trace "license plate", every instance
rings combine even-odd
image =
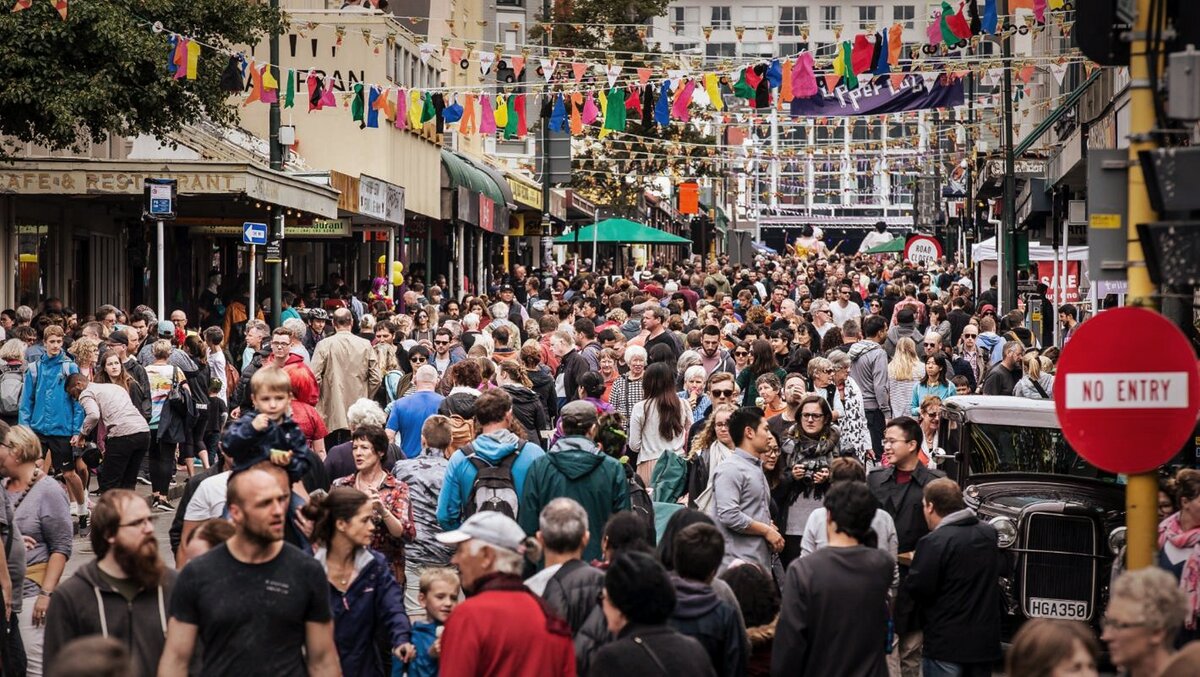
[[[1084,621],[1089,617],[1088,603],[1084,601],[1066,600],[1043,598],[1030,598],[1028,602],[1028,616],[1033,617],[1039,617],[1056,619],[1079,620]]]

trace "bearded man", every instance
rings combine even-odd
[[[165,642],[168,605],[176,576],[175,570],[166,568],[159,555],[152,514],[147,501],[132,491],[113,488],[102,495],[92,512],[91,545],[97,557],[55,588],[47,613],[44,654],[47,658],[47,674],[54,674],[54,664],[64,645],[80,637],[102,635],[116,639],[129,648],[141,675],[155,675]]]

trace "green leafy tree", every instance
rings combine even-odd
[[[148,134],[162,136],[182,126],[206,118],[220,124],[235,122],[237,114],[227,92],[218,85],[229,56],[207,46],[229,49],[238,44],[255,44],[264,33],[282,29],[282,14],[263,3],[245,0],[83,0],[70,3],[68,19],[64,22],[48,0],[35,0],[31,7],[19,12],[0,11],[0,118],[0,134],[56,149],[75,147],[87,138],[98,142],[111,135]],[[196,80],[174,79],[166,72],[170,57],[166,38],[172,30],[203,43]],[[164,31],[151,30],[160,21]]]
[[[717,175],[717,163],[711,156],[716,137],[703,135],[694,125],[675,122],[665,126],[643,126],[640,118],[631,113],[626,128],[627,134],[615,132],[604,140],[576,142],[572,153],[573,187],[587,198],[615,213],[636,217],[638,199],[654,179],[665,177],[681,179]],[[552,50],[571,50],[576,57],[593,62],[602,61],[610,55],[623,67],[622,82],[629,82],[638,67],[657,66],[656,72],[661,73],[662,57],[646,43],[636,26],[666,13],[668,0],[569,0],[556,3],[552,11],[554,24]],[[590,73],[584,85],[593,88],[604,79]],[[540,41],[540,31],[534,31],[534,37]]]

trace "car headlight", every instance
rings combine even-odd
[[[1127,530],[1125,526],[1121,526],[1114,529],[1108,536],[1108,546],[1112,555],[1118,555],[1126,544],[1126,535]]]
[[[999,547],[1004,548],[1010,547],[1016,542],[1018,533],[1017,527],[1014,521],[1007,517],[1000,516],[991,519],[988,523],[996,529],[997,533],[997,542]]]

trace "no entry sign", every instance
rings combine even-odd
[[[1200,405],[1200,367],[1185,335],[1165,317],[1144,309],[1122,308],[1106,311],[1079,326],[1061,356],[1055,378],[1054,395],[1058,419],[1067,440],[1076,451],[1095,466],[1111,472],[1132,474],[1151,471],[1171,459],[1194,430]]]
[[[929,265],[935,262],[942,256],[943,252],[940,242],[935,237],[920,235],[914,235],[907,240],[904,252],[904,258],[915,264],[922,264]]]

